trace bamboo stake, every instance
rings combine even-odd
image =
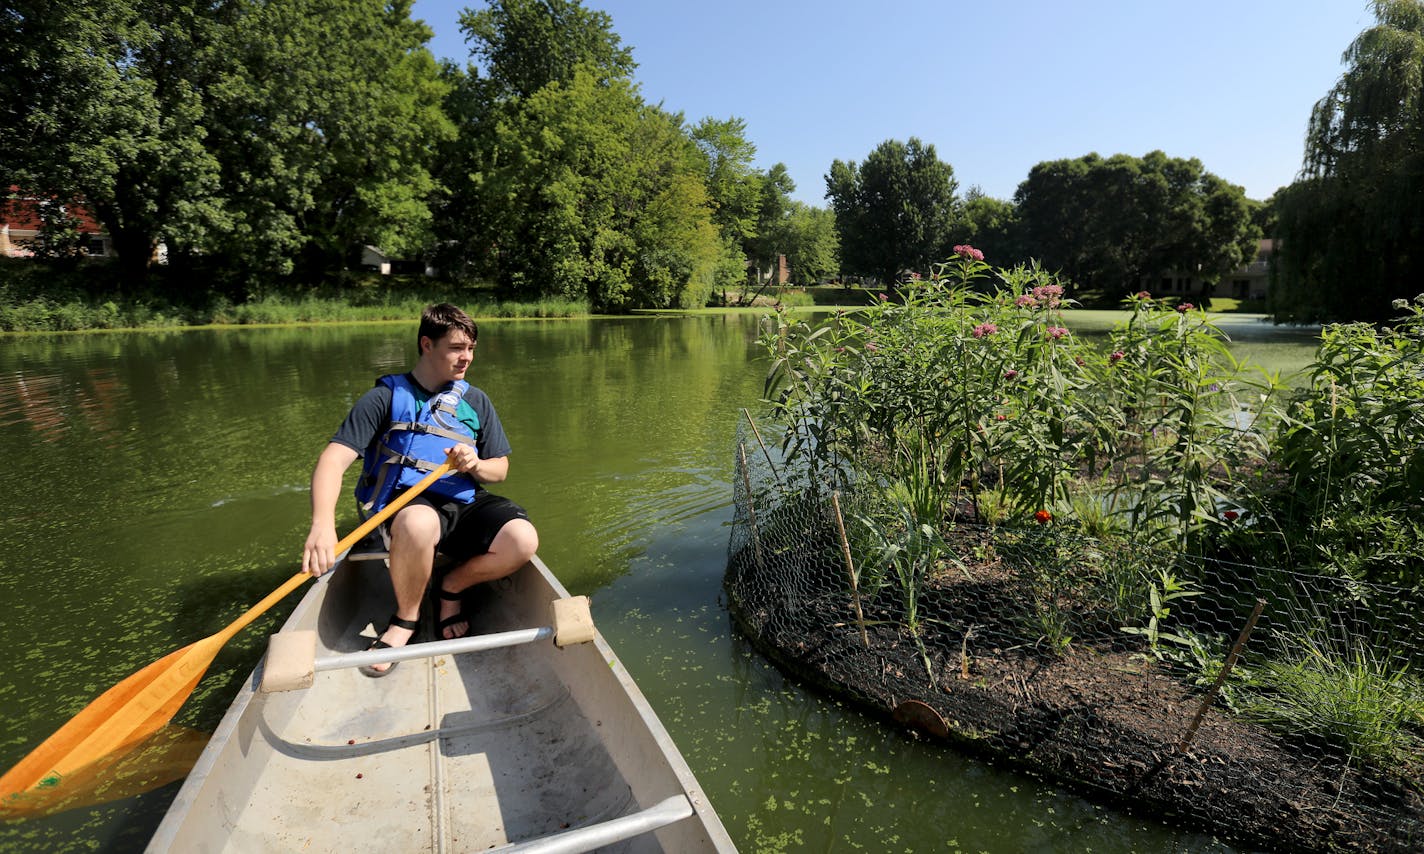
[[[755,558],[759,569],[764,569],[765,565],[761,547],[748,466],[748,462],[744,443],[739,443],[740,464],[747,496],[747,500]]]
[[[858,587],[858,577],[854,567],[850,548],[844,524],[843,517],[838,498],[839,492],[834,490],[831,495],[844,560],[851,585],[853,606],[857,617],[857,624],[860,629],[863,644],[867,650],[870,646],[866,629]]]
[[[1240,652],[1248,640],[1265,605],[1265,600],[1258,598],[1252,613],[1236,641],[1214,683],[1203,699],[1190,725],[1175,748],[1177,753],[1184,753],[1196,736],[1200,723],[1234,666]]]
[[[759,431],[748,409],[744,407],[742,410],[761,448],[776,479],[779,486],[784,487],[784,482],[775,464],[772,459]]]

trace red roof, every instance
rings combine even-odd
[[[8,225],[11,229],[26,230],[38,230],[42,224],[39,214],[39,205],[43,200],[38,197],[23,195],[18,187],[12,186],[6,198],[0,201],[0,225]],[[67,211],[79,221],[79,232],[87,234],[98,234],[105,230],[88,209],[79,203],[67,204]]]

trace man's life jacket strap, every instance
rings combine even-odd
[[[477,443],[474,439],[466,435],[427,423],[411,422],[398,422],[390,425],[387,432],[387,438],[393,432],[401,430],[421,434],[427,434],[449,439],[458,443],[473,446]]]

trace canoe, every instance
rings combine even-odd
[[[476,587],[468,604],[478,636],[410,645],[395,654],[406,656],[387,677],[370,679],[351,666],[382,654],[363,652],[395,602],[383,561],[345,560],[311,586],[235,700],[149,843],[148,852],[396,851],[520,851],[732,852],[736,849],[690,769],[648,703],[605,641],[588,623],[587,642],[555,646],[550,604],[571,605],[568,593],[537,557],[511,577]],[[290,649],[309,647],[304,681],[291,682]],[[429,614],[422,616],[423,636],[432,637]]]

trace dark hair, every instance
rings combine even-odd
[[[428,337],[433,341],[439,341],[451,331],[457,329],[466,333],[474,343],[478,338],[478,329],[474,321],[462,310],[448,302],[427,306],[422,313],[417,340],[417,349],[419,354],[420,339]]]

